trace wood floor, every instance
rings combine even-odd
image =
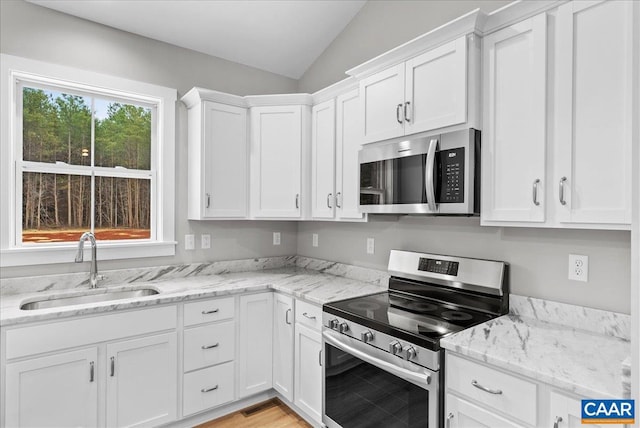
[[[215,420],[207,422],[196,427],[197,428],[303,428],[312,428],[309,424],[278,399],[276,398],[242,410]]]

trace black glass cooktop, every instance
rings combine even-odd
[[[390,335],[412,341],[417,344],[435,350],[439,349],[439,339],[448,335],[487,321],[498,316],[495,314],[485,313],[465,307],[424,297],[416,297],[391,291],[334,302],[324,305],[324,311]]]

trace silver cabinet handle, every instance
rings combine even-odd
[[[475,387],[483,391],[493,394],[497,395],[501,395],[503,393],[502,390],[496,390],[485,387],[479,384],[476,380],[472,380],[471,384]]]
[[[318,360],[319,358],[318,363],[319,361],[319,366],[322,366],[322,350],[320,350],[318,356],[319,354]]]
[[[405,121],[410,122],[410,117],[408,113],[408,109],[410,105],[410,102],[406,101],[404,105],[404,117]]]
[[[540,204],[540,202],[538,200],[538,186],[540,182],[540,179],[536,179],[533,183],[533,197],[532,195],[534,205],[539,206]]]
[[[560,416],[556,416],[553,427],[555,428],[559,428],[559,425],[563,420],[564,419]]]
[[[303,315],[305,317],[312,320],[316,320],[316,317],[314,316],[308,315],[308,313],[304,312]]]
[[[435,197],[435,186],[434,179],[433,175],[435,170],[435,155],[438,145],[438,139],[431,139],[429,145],[425,168],[425,181],[426,197],[429,210],[435,212],[437,208]]]
[[[446,420],[446,424],[447,428],[450,428],[451,426],[451,421],[454,417],[454,414],[450,412],[451,413],[448,413]]]
[[[289,320],[289,314],[291,313],[292,309],[290,308],[288,309],[287,310],[285,316],[285,320],[286,324],[291,325],[291,322]]]
[[[403,123],[401,115],[401,111],[403,104],[398,104],[396,108],[396,116],[397,122],[401,124]]]
[[[201,392],[204,393],[216,390],[218,389],[218,385],[214,385],[216,386],[209,388],[205,388],[201,389]]]
[[[211,314],[219,312],[219,310],[217,307],[216,309],[208,310],[204,310],[201,312],[204,316],[205,315]]]
[[[201,349],[205,350],[209,349],[216,348],[219,346],[219,343],[214,343],[216,344],[208,345],[203,345],[202,344]]]
[[[110,359],[110,376],[113,377],[115,376],[115,357],[112,356]]]
[[[330,202],[331,196],[332,198],[332,193],[329,193],[327,197],[327,206],[328,208],[332,208]]]
[[[94,382],[94,378],[95,370],[94,365],[95,365],[93,361],[91,361],[90,364],[90,382]]]
[[[296,194],[295,201],[295,205],[296,209],[299,209],[299,194]]]
[[[339,193],[336,193],[336,206],[337,208],[341,208],[342,207],[341,200],[340,200],[342,195],[341,192],[337,192]]]
[[[210,206],[210,194],[208,193],[206,193],[206,208],[209,208]]]
[[[566,205],[566,201],[564,195],[564,184],[567,180],[567,178],[566,177],[562,177],[560,180],[559,185],[559,200],[562,205]]]

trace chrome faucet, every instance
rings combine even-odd
[[[75,262],[79,263],[83,262],[83,258],[84,242],[89,238],[91,245],[91,252],[90,281],[90,288],[97,288],[98,279],[97,258],[97,248],[95,236],[92,232],[86,232],[82,234],[79,240],[78,246],[78,250],[75,258]]]

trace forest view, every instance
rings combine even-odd
[[[93,215],[94,232],[98,239],[148,239],[150,235],[151,182],[148,174],[122,178],[128,170],[151,170],[151,110],[145,107],[47,90],[24,87],[23,92],[23,161],[38,162],[23,173],[22,226],[22,242],[61,242],[78,240],[83,231],[91,230]],[[72,171],[56,172],[57,168],[69,165],[84,167],[81,172]],[[94,140],[92,146],[92,119],[94,123]]]

